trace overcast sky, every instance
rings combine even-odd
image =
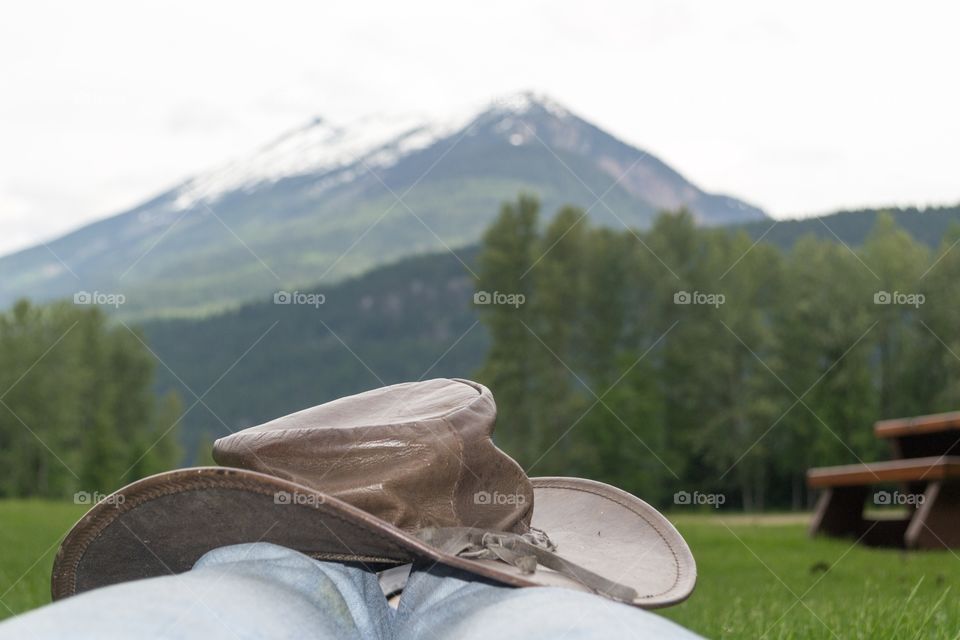
[[[863,205],[957,203],[960,199],[960,87],[958,80],[960,4],[953,2],[657,2],[495,2],[348,2],[88,2],[20,2],[0,9],[0,253],[23,247],[124,209],[189,176],[252,149],[318,114],[338,121],[377,112],[440,114],[525,88],[543,92],[626,141],[654,153],[704,189],[730,193],[761,206],[776,217],[796,217]]]

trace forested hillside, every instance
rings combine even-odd
[[[323,296],[323,304],[274,304],[273,297],[226,314],[200,320],[157,321],[143,325],[150,345],[164,365],[158,368],[158,388],[161,393],[176,389],[189,410],[183,421],[186,446],[190,453],[213,437],[348,394],[391,383],[428,377],[468,376],[479,366],[487,345],[486,333],[472,307],[474,281],[464,265],[474,262],[476,249],[407,259],[329,288],[301,292]]]
[[[106,491],[125,478],[176,465],[176,459],[203,460],[214,437],[350,393],[405,380],[442,376],[473,376],[493,386],[501,409],[497,440],[534,473],[576,473],[611,481],[662,503],[677,488],[719,491],[750,507],[803,505],[807,499],[801,476],[808,466],[866,459],[882,455],[868,428],[874,419],[960,408],[960,329],[956,324],[960,294],[960,252],[952,249],[960,234],[948,231],[933,249],[904,231],[895,220],[912,220],[907,211],[883,216],[870,211],[803,223],[847,234],[841,220],[876,223],[861,243],[840,244],[832,234],[769,242],[775,229],[757,244],[756,229],[700,228],[685,214],[664,215],[646,232],[594,227],[574,208],[546,218],[530,197],[507,207],[480,246],[407,259],[328,288],[311,289],[282,304],[271,296],[235,311],[199,320],[155,321],[141,327],[151,355],[127,327],[97,312],[59,303],[41,308],[22,303],[0,318],[0,353],[7,392],[0,407],[0,451],[7,451],[4,494],[59,495],[83,486]],[[953,211],[916,214],[947,228]],[[160,399],[172,392],[182,398],[182,416]],[[171,424],[182,435],[148,448]],[[63,341],[40,359],[62,333]]]
[[[792,220],[764,221],[737,225],[753,237],[783,248],[791,248],[802,236],[811,235],[821,239],[835,241],[858,247],[864,243],[880,215],[889,215],[895,223],[916,240],[932,248],[938,247],[942,239],[954,226],[960,225],[960,205],[947,207],[931,207],[920,209],[915,207],[853,210],[842,211],[825,216]]]

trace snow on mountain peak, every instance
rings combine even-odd
[[[557,117],[566,117],[571,113],[562,105],[545,94],[529,91],[517,92],[519,93],[510,94],[494,99],[491,104],[494,111],[518,114],[526,113],[533,109],[538,107]]]
[[[305,126],[288,133],[250,155],[192,179],[181,187],[174,207],[182,211],[200,201],[211,202],[230,191],[247,190],[259,185],[298,175],[327,173],[364,160],[371,166],[388,166],[404,153],[426,146],[443,133],[421,118],[410,116],[393,117],[367,116],[342,125],[332,123],[322,118],[316,118]]]
[[[527,91],[500,97],[475,108],[441,120],[431,120],[417,116],[366,116],[344,124],[333,123],[322,117],[316,117],[303,127],[291,131],[249,155],[189,180],[179,188],[174,205],[175,210],[184,210],[200,202],[211,203],[231,191],[250,190],[265,183],[272,183],[288,177],[311,174],[320,175],[361,163],[368,168],[383,168],[391,166],[406,154],[426,148],[438,140],[457,132],[484,115],[495,117],[522,115],[539,106],[559,118],[568,117],[569,111],[547,96]]]

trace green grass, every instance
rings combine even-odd
[[[0,619],[26,611],[50,601],[50,575],[52,566],[60,541],[73,524],[81,517],[88,507],[80,505],[29,500],[2,500],[0,504]]]
[[[803,519],[796,516],[755,516],[719,515],[678,515],[674,520],[692,548],[698,563],[698,587],[687,602],[659,613],[710,638],[765,638],[775,639],[834,638],[892,639],[909,638],[960,639],[960,609],[956,604],[960,571],[960,556],[948,551],[907,553],[852,546],[851,541],[807,538]],[[84,506],[34,501],[0,501],[0,619],[49,602],[49,574],[59,540],[84,510]]]
[[[811,539],[806,535],[806,521],[793,516],[749,518],[746,516],[677,516],[675,523],[691,547],[698,564],[698,586],[687,602],[662,611],[663,615],[710,638],[762,638],[779,639],[831,638],[875,640],[889,638],[957,639],[960,635],[960,609],[956,605],[960,580],[960,552],[906,552],[854,546],[852,540]]]

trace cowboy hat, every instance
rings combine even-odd
[[[528,478],[518,464],[494,445],[491,439],[497,408],[487,387],[467,380],[437,379],[389,386],[336,400],[221,438],[214,443],[214,459],[223,466],[184,469],[154,475],[130,484],[95,505],[67,534],[53,564],[52,591],[54,600],[119,582],[186,571],[207,551],[225,545],[261,541],[284,545],[321,560],[398,565],[417,560],[439,563],[511,586],[556,586],[588,591],[647,609],[683,601],[693,589],[697,571],[689,548],[674,527],[646,502],[609,485],[579,478]]]

